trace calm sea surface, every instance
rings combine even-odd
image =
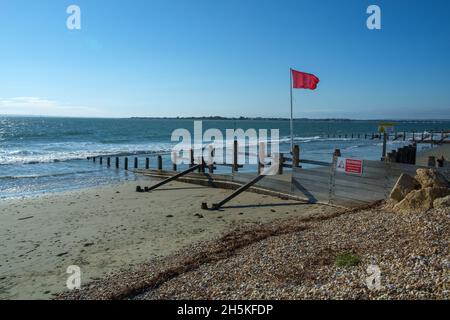
[[[184,128],[193,133],[193,120],[127,119],[91,119],[32,117],[0,117],[0,199],[39,195],[43,193],[100,185],[128,179],[137,179],[134,175],[123,170],[110,169],[88,161],[86,157],[96,155],[117,155],[122,156],[127,154],[154,155],[162,152],[167,154],[176,142],[171,142],[171,135],[174,129]],[[334,148],[340,148],[343,156],[375,160],[381,157],[381,141],[350,138],[350,134],[362,134],[376,132],[379,123],[375,121],[295,121],[295,140],[301,147],[301,157],[308,159],[330,161]],[[262,129],[280,129],[281,151],[287,152],[289,148],[289,121],[241,120],[203,120],[203,129],[218,128],[225,134],[225,129],[241,128],[245,130],[249,128]],[[446,130],[450,130],[450,121],[398,121],[396,128],[397,132],[410,131],[422,132]],[[403,141],[390,141],[388,150],[398,148],[405,144]],[[342,138],[328,138],[328,134],[342,135]],[[169,165],[170,157],[164,157],[164,165]],[[420,148],[430,148],[427,144]],[[152,167],[156,159],[152,158]],[[348,133],[348,138],[343,137]]]

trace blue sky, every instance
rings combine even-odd
[[[2,0],[0,6],[0,114],[16,114],[119,117],[138,116],[262,116],[289,117],[289,67],[315,74],[322,80],[316,91],[294,90],[294,116],[315,118],[336,117],[361,119],[386,118],[450,118],[450,2],[445,0],[370,0],[321,0],[315,1],[215,0],[132,0],[128,1],[108,0]],[[382,30],[368,30],[366,26],[367,8],[371,4],[380,5],[382,12]],[[66,25],[66,7],[76,3],[81,9],[81,30],[67,30]]]

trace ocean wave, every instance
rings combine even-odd
[[[103,146],[97,150],[92,150],[94,146],[89,146],[89,149],[81,150],[64,150],[65,149],[70,149],[70,147],[61,147],[59,151],[54,151],[51,147],[47,148],[42,148],[38,150],[4,150],[0,151],[0,165],[12,165],[29,164],[50,163],[71,161],[78,160],[83,160],[89,157],[96,157],[100,156],[111,157],[118,157],[130,155],[142,155],[146,154],[150,155],[155,154],[168,154],[172,148],[172,145],[167,143],[162,143],[158,144],[150,145],[148,147],[140,145],[136,146],[128,145],[117,146],[113,148],[106,148]]]
[[[11,175],[4,176],[0,176],[0,180],[9,180],[28,179],[32,179],[50,177],[70,176],[72,175],[90,173],[93,171],[89,170],[85,170],[83,171],[77,171],[61,173],[38,174],[24,175],[11,176]]]

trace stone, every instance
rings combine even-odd
[[[433,205],[434,208],[441,208],[450,207],[450,195],[443,197],[434,200]]]
[[[412,191],[418,189],[420,189],[420,184],[416,179],[412,177],[407,174],[403,173],[399,178],[396,183],[391,192],[389,198],[390,202],[395,202],[395,203],[399,202],[405,198],[407,194],[408,194]]]
[[[424,212],[432,208],[434,200],[450,195],[450,188],[434,187],[428,187],[419,190],[415,190],[410,192],[404,199],[395,205],[393,209],[395,212],[406,213],[415,213]]]
[[[421,184],[422,188],[433,187],[449,187],[449,183],[446,180],[440,173],[435,170],[437,169],[427,169],[421,168],[423,169],[417,169],[415,179]]]

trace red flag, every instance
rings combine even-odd
[[[313,90],[317,88],[317,85],[320,81],[315,75],[307,73],[297,71],[292,69],[293,88],[298,88],[309,89]]]

